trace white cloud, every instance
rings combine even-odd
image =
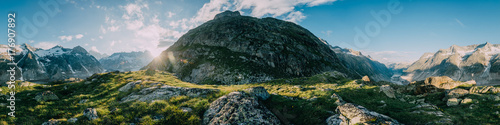
[[[84,36],[82,34],[78,34],[76,35],[75,36],[76,39],[80,39]]]
[[[171,18],[172,17],[177,14],[175,13],[174,13],[170,11],[167,13],[167,17]]]
[[[29,43],[34,43],[34,40],[29,40]]]
[[[100,31],[101,33],[106,34],[106,30],[101,24]]]
[[[57,42],[40,42],[34,45],[36,48],[49,49],[57,45]]]
[[[112,32],[116,31],[121,27],[119,26],[111,26],[107,28],[109,29],[108,30]]]
[[[99,51],[96,46],[92,46],[90,50],[92,51],[99,52]]]
[[[290,12],[286,18],[284,19],[287,21],[293,22],[295,23],[300,22],[307,17],[305,16],[304,16],[302,12],[298,11],[293,11],[295,12]]]
[[[60,40],[67,41],[71,41],[73,38],[73,36],[60,36],[58,37]]]
[[[132,30],[136,30],[142,27],[144,24],[143,22],[138,20],[133,20],[135,21],[127,21],[126,24],[127,29]]]
[[[110,44],[110,46],[114,47],[112,46],[114,46],[116,42],[114,41],[113,40]]]

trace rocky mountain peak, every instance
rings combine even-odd
[[[241,16],[239,11],[231,11],[227,10],[223,12],[218,14],[214,17],[214,19],[218,19],[224,17],[228,17]]]
[[[74,53],[87,54],[89,53],[84,49],[84,48],[80,46],[75,46],[77,47],[74,47],[72,52]]]
[[[181,37],[171,46],[145,68],[149,68],[168,71],[174,73],[182,80],[195,83],[208,84],[241,84],[255,82],[261,82],[278,78],[287,78],[311,76],[320,73],[328,71],[337,71],[345,73],[352,77],[361,77],[352,70],[346,68],[340,61],[335,52],[331,50],[329,46],[323,42],[316,36],[306,29],[294,23],[272,18],[258,18],[246,16],[242,16],[237,12],[226,11],[217,15],[214,20],[211,20],[189,31]]]

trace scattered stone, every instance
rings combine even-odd
[[[448,92],[447,91],[446,97],[449,98],[459,98],[468,94],[469,94],[469,91],[465,90],[466,89],[456,88],[458,89],[454,89]]]
[[[390,98],[395,98],[395,93],[393,92],[395,92],[393,88],[391,86],[387,85],[383,85],[380,87],[380,91],[384,92],[386,96],[388,96]]]
[[[60,120],[55,119],[51,119],[46,122],[42,123],[42,125],[57,125],[62,124]]]
[[[67,122],[72,123],[76,123],[78,120],[78,118],[71,118],[67,120]]]
[[[255,96],[260,100],[267,100],[270,96],[270,95],[264,87],[260,86],[258,87],[254,87],[246,89],[245,91],[251,95]]]
[[[355,124],[385,124],[396,125],[400,124],[399,122],[385,115],[374,112],[367,109],[361,106],[350,103],[346,103],[337,107],[336,112],[340,114],[329,117],[327,120],[327,125],[331,125],[346,124],[344,125],[350,124],[354,125]]]
[[[335,94],[332,94],[331,98],[333,99],[337,99],[336,100],[334,103],[339,106],[345,104],[346,103],[338,94],[334,93]]]
[[[447,100],[447,106],[454,106],[459,104],[461,100],[462,99],[453,98],[451,98]]]
[[[363,82],[370,82],[370,78],[367,76],[363,76],[362,79]]]
[[[119,91],[124,92],[126,92],[135,87],[136,84],[139,84],[143,81],[139,80],[138,81],[132,82],[127,83],[126,85],[120,88],[119,87]]]
[[[463,99],[460,103],[461,105],[466,104],[472,103],[472,99],[468,98]]]
[[[206,125],[211,124],[209,125],[220,124],[257,124],[276,125],[281,124],[279,119],[270,111],[264,106],[260,104],[257,99],[250,95],[244,92],[241,91],[237,92],[232,92],[219,98],[210,104],[209,109],[204,113],[203,120],[202,124]]]
[[[319,98],[315,96],[309,99],[306,100],[308,101],[315,101]]]
[[[98,111],[94,108],[86,108],[83,112],[83,116],[87,117],[89,120],[94,120],[98,118],[99,118],[97,112]]]
[[[89,99],[83,99],[78,102],[81,104],[86,103],[88,100]]]
[[[43,92],[37,93],[34,99],[38,102],[44,101],[48,101],[59,100],[58,96],[53,93],[54,92],[48,91]]]
[[[345,116],[338,114],[336,114],[332,116],[328,118],[327,117],[326,123],[327,121],[327,125],[347,125],[349,124],[348,120]]]
[[[184,112],[191,112],[193,110],[191,108],[187,107],[180,107],[180,109]]]

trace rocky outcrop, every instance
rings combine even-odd
[[[397,97],[395,95],[395,90],[389,85],[383,85],[381,86],[380,87],[380,91],[381,91],[387,96],[390,98],[393,98]]]
[[[127,92],[128,91],[134,87],[135,87],[135,85],[139,84],[143,81],[139,80],[138,81],[132,82],[130,82],[120,88],[119,87],[119,91],[123,92]]]
[[[58,96],[52,92],[50,91],[47,91],[43,92],[37,93],[34,99],[38,102],[45,101],[50,101],[59,100]]]
[[[94,120],[99,118],[98,113],[97,115],[97,110],[94,108],[86,108],[83,112],[83,116],[87,117],[89,120]]]
[[[329,45],[304,28],[294,23],[271,18],[262,18],[262,19],[246,16],[240,16],[235,12],[224,12],[213,19],[189,31],[181,37],[174,44],[164,51],[143,69],[150,69],[161,70],[175,73],[177,77],[184,81],[202,84],[242,84],[256,82],[261,82],[279,78],[285,78],[306,77],[329,71],[338,71],[347,74],[348,77],[361,78],[354,70],[346,68],[341,62],[334,51],[330,49]]]
[[[111,56],[105,57],[99,60],[99,61],[104,68],[108,71],[119,71],[123,72],[128,71],[136,71],[145,66],[150,62],[152,61],[154,57],[153,57],[149,51],[145,51],[141,52],[140,51],[138,52],[125,52],[113,53]]]
[[[267,100],[270,96],[270,95],[264,87],[251,87],[253,88],[249,88],[245,90],[245,91],[251,95],[255,96],[256,97],[260,100]]]
[[[449,98],[459,98],[468,94],[469,94],[469,91],[464,89],[458,88],[456,89],[454,89],[446,93],[446,97]]]
[[[480,44],[465,46],[458,46],[454,45],[446,49],[441,49],[435,53],[426,53],[418,60],[408,67],[404,74],[408,81],[420,81],[432,76],[447,76],[456,81],[475,81],[478,85],[495,84],[500,81],[500,44],[483,43],[485,44]]]
[[[350,103],[346,103],[337,107],[336,111],[338,114],[332,116],[327,119],[327,124],[330,125],[345,125],[364,124],[379,124],[396,125],[400,124],[399,122],[389,117],[369,110],[361,106]]]
[[[270,111],[263,105],[259,104],[258,99],[247,93],[242,91],[237,92],[232,92],[226,95],[219,98],[210,104],[209,108],[204,114],[202,125],[234,124],[236,125],[239,124],[255,124],[276,125],[281,124],[279,119]]]
[[[155,86],[143,89],[138,92],[134,92],[123,98],[121,100],[122,103],[126,102],[135,101],[139,101],[150,102],[156,100],[167,100],[171,98],[172,97],[179,96],[184,95],[182,96],[196,97],[205,96],[208,94],[212,94],[220,91],[216,89],[209,89],[193,88],[177,87],[166,85],[164,85],[160,87],[159,86]]]

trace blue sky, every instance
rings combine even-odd
[[[358,50],[382,62],[403,62],[414,61],[426,52],[435,52],[442,48],[447,48],[453,44],[463,46],[488,42],[500,45],[500,1],[496,0],[393,0],[144,0],[140,1],[102,0],[17,0],[15,1],[0,1],[0,9],[5,15],[0,17],[0,25],[7,25],[7,12],[16,12],[18,44],[27,43],[36,47],[45,48],[50,48],[56,45],[61,45],[69,48],[79,45],[87,49],[109,54],[116,52],[123,52],[150,50],[155,56],[164,50],[186,32],[208,20],[212,19],[214,15],[225,10],[239,10],[244,15],[258,17],[273,17],[294,22],[308,29],[317,36],[327,40],[330,44]],[[6,30],[0,30],[0,34],[7,34]],[[49,5],[49,11],[44,10],[45,5]],[[6,35],[2,35],[1,40],[6,41]],[[58,10],[54,11],[53,5],[57,6]]]

